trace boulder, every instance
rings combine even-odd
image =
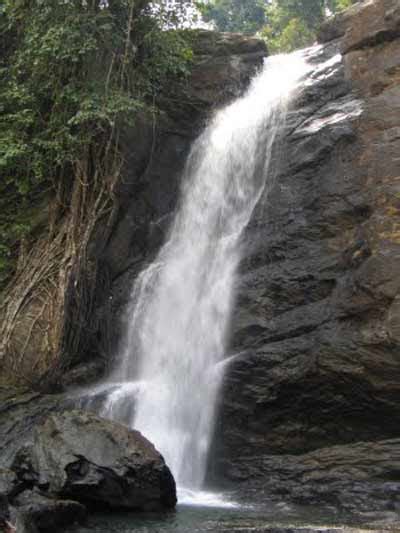
[[[66,372],[61,377],[61,385],[64,390],[72,386],[76,386],[83,387],[100,379],[104,372],[105,362],[96,358],[95,360],[82,363],[78,365]]]
[[[129,430],[124,426],[101,418],[91,413],[75,410],[49,416],[45,423],[34,430],[32,443],[20,449],[16,455],[12,467],[19,480],[37,488],[45,495],[53,498],[70,499],[80,502],[130,510],[148,510],[173,508],[176,503],[176,492],[174,479],[163,459],[151,443],[138,432]]]

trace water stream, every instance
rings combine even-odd
[[[140,275],[133,286],[129,311],[129,325],[117,366],[104,388],[104,399],[101,410],[103,416],[126,421],[131,426],[141,431],[161,451],[177,482],[179,501],[197,501],[210,505],[220,500],[201,490],[204,482],[207,456],[213,431],[218,393],[229,356],[227,349],[232,311],[235,300],[235,276],[242,254],[243,232],[261,195],[267,191],[273,178],[271,166],[272,148],[283,125],[291,96],[307,67],[300,54],[268,58],[264,67],[255,77],[245,95],[219,111],[193,146],[184,171],[180,201],[166,241],[154,261]]]

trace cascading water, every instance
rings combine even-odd
[[[274,140],[285,119],[287,103],[299,79],[306,72],[305,62],[299,54],[279,56],[268,59],[263,70],[255,78],[245,95],[217,113],[205,131],[194,144],[184,172],[181,198],[168,239],[155,260],[137,279],[132,292],[129,326],[119,364],[112,377],[114,384],[108,392],[101,414],[114,418],[131,417],[129,424],[142,432],[160,450],[173,473],[179,487],[197,491],[203,484],[208,450],[212,435],[217,397],[222,378],[232,308],[234,301],[235,272],[241,257],[241,237],[255,207],[271,177],[268,172]]]

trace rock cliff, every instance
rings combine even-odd
[[[300,500],[301,486],[313,484],[313,478],[330,473],[337,483],[339,478],[337,466],[353,455],[358,480],[374,479],[378,507],[384,507],[390,498],[394,507],[399,486],[398,440],[379,442],[399,436],[400,392],[400,238],[400,159],[400,6],[396,0],[375,0],[360,3],[322,28],[319,45],[309,51],[309,60],[315,67],[291,112],[287,126],[284,151],[274,182],[254,216],[246,236],[247,254],[242,266],[233,332],[232,353],[239,354],[228,370],[223,391],[212,466],[228,480],[253,480],[256,472],[262,472],[263,483],[268,483],[269,494],[282,493],[279,481],[285,479],[285,494]],[[375,469],[382,459],[377,451],[382,445],[392,458],[382,470]],[[346,492],[343,486],[334,491],[331,486],[327,500],[334,501],[336,491]],[[357,500],[348,499],[347,505],[357,507],[362,495]],[[301,483],[291,485],[289,471]],[[333,461],[329,467],[322,461],[326,455]],[[354,446],[361,446],[363,452],[358,455]],[[314,474],[309,475],[310,460]]]

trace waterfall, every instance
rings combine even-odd
[[[129,312],[129,326],[117,368],[112,377],[113,386],[107,393],[101,414],[114,418],[129,418],[129,424],[143,433],[161,452],[174,475],[178,486],[195,490],[200,489],[204,480],[207,454],[212,436],[218,393],[223,376],[232,310],[235,299],[235,274],[241,257],[243,233],[256,205],[273,175],[269,171],[273,142],[284,123],[288,101],[306,67],[301,55],[271,57],[253,80],[246,94],[216,113],[207,128],[194,143],[184,171],[180,201],[167,239],[153,263],[140,274],[133,287]]]

